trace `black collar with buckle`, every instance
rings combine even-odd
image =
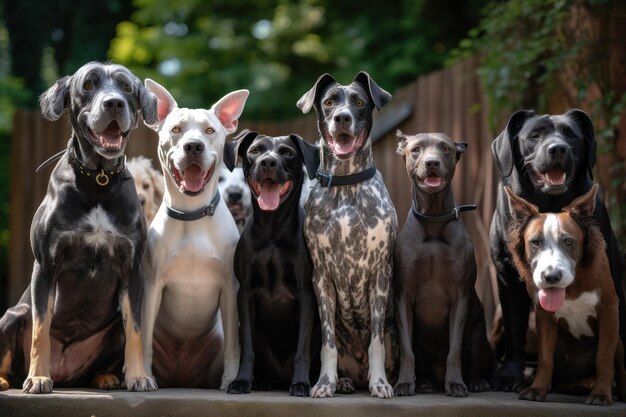
[[[106,171],[101,168],[96,170],[85,167],[81,161],[75,156],[74,152],[70,150],[71,154],[69,160],[70,164],[81,174],[90,177],[94,178],[96,183],[101,186],[105,186],[108,185],[112,176],[121,173],[126,167],[126,154],[121,162],[113,171]],[[46,166],[63,156],[69,149],[63,149],[50,157],[41,164],[39,166],[35,171],[37,173]]]
[[[213,216],[217,206],[220,201],[220,194],[219,189],[215,195],[210,204],[204,208],[196,211],[190,212],[185,212],[179,211],[167,205],[166,206],[166,211],[167,215],[174,219],[182,221],[192,221],[200,219],[206,216]]]
[[[359,183],[370,179],[374,177],[377,171],[375,166],[371,166],[371,167],[364,171],[354,174],[342,176],[334,176],[318,171],[316,175],[321,187],[327,187],[338,186],[351,185]]]
[[[439,216],[431,216],[420,213],[417,210],[414,203],[413,203],[411,208],[414,216],[419,220],[430,222],[439,223],[444,223],[459,218],[461,212],[474,210],[478,207],[475,205],[466,205],[454,206],[453,211],[447,214]]]

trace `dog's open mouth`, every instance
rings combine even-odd
[[[107,127],[101,132],[96,132],[90,129],[90,133],[92,137],[100,146],[102,148],[106,150],[120,150],[122,146],[123,138],[125,135],[120,128],[116,121],[111,121]]]
[[[232,215],[236,222],[237,221],[242,220],[246,218],[248,213],[248,210],[243,204],[239,203],[233,203],[227,202],[227,206]]]
[[[566,290],[563,288],[552,287],[550,288],[540,288],[538,292],[538,299],[540,304],[543,309],[550,312],[554,312],[559,310],[563,305],[565,301]]]
[[[358,136],[353,136],[346,133],[341,133],[333,137],[331,135],[328,141],[328,145],[330,149],[333,153],[339,157],[345,157],[350,155],[360,148],[364,141],[366,135],[365,131]]]
[[[420,184],[421,183],[422,187],[427,189],[431,191],[436,191],[440,189],[445,185],[446,179],[445,177],[441,177],[434,174],[431,174],[427,176],[419,179]]]
[[[284,183],[280,184],[270,179],[267,178],[259,182],[253,180],[249,180],[250,187],[261,209],[265,211],[275,211],[281,203],[286,199],[292,187],[292,181],[289,180]]]
[[[545,185],[549,187],[560,187],[564,185],[566,181],[567,177],[566,173],[561,167],[556,167],[542,173],[537,171],[532,171],[533,175],[536,182],[541,185]]]
[[[184,171],[177,169],[170,161],[170,173],[180,191],[185,194],[190,195],[196,195],[202,192],[208,182],[211,178],[215,167],[215,161],[207,171],[203,171],[200,166],[195,163],[191,163]]]

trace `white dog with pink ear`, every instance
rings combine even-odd
[[[233,270],[233,258],[239,235],[237,227],[226,205],[220,198],[218,187],[219,168],[223,158],[223,149],[227,135],[235,132],[249,92],[240,90],[229,93],[208,109],[179,108],[175,100],[165,88],[150,79],[145,80],[145,87],[158,98],[158,123],[149,126],[159,133],[158,155],[165,179],[165,191],[163,201],[150,226],[143,264],[146,276],[141,327],[146,371],[151,372],[160,386],[218,388],[225,389],[236,376],[239,362],[238,318],[236,301],[238,285]]]

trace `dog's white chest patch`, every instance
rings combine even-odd
[[[112,223],[106,211],[100,206],[98,206],[93,209],[83,218],[84,230],[83,238],[86,244],[96,248],[107,247],[112,257],[113,247],[111,237],[119,233],[115,226]]]
[[[563,306],[555,313],[557,320],[562,318],[567,321],[569,330],[572,335],[578,339],[582,336],[594,337],[594,334],[588,322],[588,316],[596,317],[596,305],[598,304],[600,296],[597,290],[582,293],[576,300],[566,300]]]

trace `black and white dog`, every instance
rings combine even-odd
[[[35,258],[31,283],[16,306],[8,310],[0,322],[0,390],[23,381],[23,391],[29,393],[51,393],[54,382],[63,386],[91,384],[97,388],[112,389],[120,385],[122,361],[125,369],[125,383],[128,390],[145,391],[156,389],[156,383],[145,373],[139,326],[143,280],[141,261],[145,246],[146,227],[132,177],[126,167],[124,152],[130,131],[135,127],[140,113],[147,122],[157,121],[157,100],[143,86],[138,78],[123,66],[92,62],[83,66],[73,75],[60,79],[40,97],[42,113],[48,120],[56,120],[68,108],[72,127],[72,134],[67,150],[52,172],[47,193],[32,221],[31,243]],[[30,351],[30,358],[23,354]]]
[[[524,365],[524,349],[530,303],[525,286],[514,266],[511,255],[506,245],[508,228],[511,220],[511,211],[503,185],[510,187],[514,194],[536,206],[540,212],[559,212],[576,198],[588,192],[592,186],[592,171],[596,158],[596,144],[593,124],[588,115],[580,110],[575,109],[561,115],[537,115],[531,110],[521,110],[513,114],[503,132],[494,140],[492,148],[496,163],[502,175],[498,190],[497,201],[490,232],[491,253],[496,269],[505,329],[505,360],[492,382],[492,389],[510,391],[522,380]],[[616,240],[611,228],[606,208],[600,199],[596,197],[594,216],[605,240],[613,281],[619,300],[620,335],[624,341],[626,314],[622,282],[623,270]]]
[[[235,168],[238,157],[242,159],[243,171],[252,195],[253,212],[243,231],[235,253],[235,273],[239,282],[238,303],[240,326],[241,358],[237,377],[229,386],[228,393],[248,393],[251,389],[288,388],[292,396],[308,396],[310,388],[310,369],[319,370],[319,365],[312,367],[312,336],[316,326],[314,346],[319,353],[319,322],[316,318],[316,305],[312,282],[313,265],[303,235],[304,212],[299,202],[303,179],[303,164],[308,167],[307,172],[316,172],[319,162],[318,149],[296,135],[273,137],[260,135],[256,132],[243,132],[238,139],[226,145],[224,160],[229,169]]]
[[[304,232],[314,265],[313,280],[322,326],[321,370],[319,380],[310,392],[312,397],[332,397],[335,392],[346,393],[369,386],[371,395],[388,399],[394,395],[386,371],[393,372],[391,333],[393,322],[390,293],[393,247],[397,229],[397,215],[381,175],[374,166],[370,137],[373,109],[379,109],[390,101],[391,95],[377,85],[367,73],[359,72],[350,85],[341,85],[329,74],[322,75],[311,89],[300,98],[297,105],[305,114],[314,107],[318,116],[318,128],[321,135],[320,168],[317,174],[318,180],[311,191],[307,205]]]

